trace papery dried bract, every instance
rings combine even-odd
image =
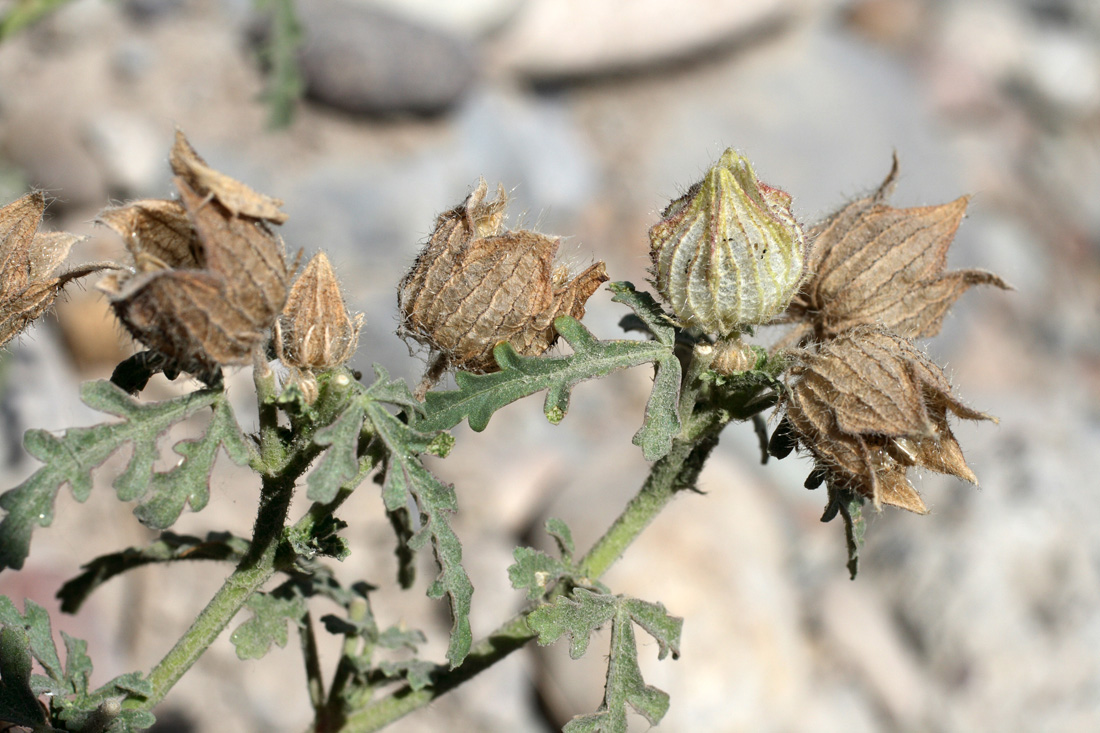
[[[225,276],[227,299],[231,307],[241,310],[261,331],[270,328],[285,305],[289,283],[289,275],[283,242],[262,222],[248,217],[236,216],[213,201],[205,201],[181,179],[176,178],[182,202],[199,237],[204,268]]]
[[[163,270],[141,274],[128,280],[109,275],[98,285],[108,296],[116,314],[132,335],[147,347],[170,357],[179,369],[208,380],[220,365],[243,365],[249,363],[253,350],[262,343],[266,330],[240,309],[232,306],[226,295],[226,280],[221,274],[203,270]]]
[[[262,345],[286,302],[289,277],[282,241],[271,232],[260,213],[253,215],[239,207],[230,210],[210,181],[231,180],[193,162],[198,159],[180,134],[173,152],[173,165],[186,171],[175,179],[181,201],[145,200],[103,211],[99,220],[123,236],[134,259],[136,275],[106,277],[99,287],[107,293],[118,318],[138,341],[170,358],[177,367],[210,382],[221,365],[246,365]],[[241,185],[249,196],[261,196]]]
[[[67,282],[104,268],[102,264],[86,266],[58,275],[53,273],[68,255],[71,248],[81,238],[65,232],[37,233],[45,208],[45,196],[39,191],[22,197],[0,209],[0,345],[5,344],[47,310],[53,303],[58,293]]]
[[[558,337],[551,323],[560,315],[583,318],[586,301],[607,278],[604,263],[596,263],[571,280],[563,268],[555,272],[552,265],[560,240],[529,231],[502,232],[505,197],[502,187],[495,201],[486,202],[487,185],[483,179],[464,204],[440,215],[430,240],[399,287],[399,306],[403,320],[399,332],[445,356],[451,366],[473,372],[489,372],[497,368],[491,352],[498,343],[509,342],[521,355],[541,355]]]
[[[168,268],[191,269],[201,268],[201,246],[186,209],[179,201],[155,199],[148,199],[131,202],[127,205],[103,209],[96,218],[120,235],[134,259],[136,268],[140,273]]]
[[[857,329],[795,356],[802,363],[793,370],[798,376],[785,400],[785,420],[799,444],[810,452],[832,486],[857,492],[878,505],[887,504],[922,513],[926,511],[923,501],[906,477],[907,468],[915,466],[953,475],[977,483],[947,422],[948,412],[965,419],[994,419],[962,404],[951,393],[951,387],[941,369],[905,339],[881,330]]]
[[[897,159],[888,177],[873,195],[851,202],[809,232],[812,245],[806,268],[813,274],[788,309],[788,319],[804,323],[795,338],[812,335],[815,340],[827,339],[855,327],[866,325],[885,328],[905,337],[922,338],[937,335],[949,307],[972,285],[987,284],[1006,289],[1010,287],[996,275],[977,269],[945,271],[948,251],[967,206],[968,196],[940,206],[898,209],[885,204],[897,172]]]
[[[685,326],[697,327],[706,332],[726,336],[740,331],[745,326],[768,322],[788,306],[803,276],[804,240],[802,229],[791,213],[791,196],[758,180],[749,162],[729,148],[701,181],[664,210],[661,221],[649,230],[655,287]]]
[[[246,216],[281,224],[286,221],[287,215],[281,211],[282,201],[255,191],[246,185],[208,166],[189,143],[182,131],[177,130],[174,145],[170,153],[169,162],[174,173],[185,180],[188,186],[204,198],[213,197],[234,216]]]
[[[339,283],[324,252],[318,252],[309,262],[292,286],[280,319],[281,331],[281,360],[287,365],[301,370],[324,371],[344,363],[354,354],[363,322],[363,313],[350,318],[343,298]]]

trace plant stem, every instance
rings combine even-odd
[[[303,619],[302,624],[299,630],[300,642],[306,669],[307,684],[311,705],[316,713],[320,713],[325,700],[324,685],[320,663],[316,637],[314,632],[312,614],[307,611]]]
[[[148,710],[157,704],[188,669],[192,666],[230,622],[251,595],[264,585],[277,570],[277,551],[294,485],[293,481],[265,482],[265,488],[249,552],[176,644],[150,673],[148,680],[152,686],[152,694],[140,700],[128,699],[123,707]]]
[[[646,481],[618,518],[579,563],[581,573],[591,579],[597,579],[606,572],[678,491],[693,487],[705,460],[716,444],[719,427],[691,440],[677,438],[668,454],[654,464]],[[486,669],[528,643],[535,635],[527,625],[526,616],[537,606],[533,605],[504,623],[488,636],[473,646],[462,665],[454,669],[441,665],[436,669],[431,686],[414,691],[407,685],[348,716],[339,733],[367,733],[378,730],[409,713],[422,707]],[[691,416],[681,417],[687,424]]]

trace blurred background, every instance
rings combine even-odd
[[[731,145],[751,159],[762,180],[791,192],[796,213],[808,225],[881,183],[895,150],[902,166],[895,206],[936,204],[973,194],[948,265],[995,270],[1017,291],[975,290],[963,297],[928,351],[946,367],[960,397],[1001,421],[955,429],[982,488],[933,474],[914,477],[932,514],[870,513],[859,579],[848,580],[842,526],[818,522],[826,497],[801,487],[811,464],[796,457],[762,466],[751,425],[732,425],[700,481],[705,495],[680,496],[605,579],[615,591],[662,603],[685,621],[681,660],[657,662],[657,644],[638,636],[645,680],[672,694],[662,731],[1088,731],[1100,729],[1100,226],[1100,5],[1093,0],[321,0],[297,3],[305,97],[287,128],[272,129],[271,83],[258,52],[271,27],[247,0],[75,0],[0,43],[0,188],[5,203],[34,185],[53,195],[48,226],[87,235],[73,261],[123,257],[122,242],[92,221],[107,203],[173,194],[166,157],[177,125],[211,165],[285,201],[287,248],[329,252],[353,307],[367,314],[356,365],[369,376],[372,362],[415,382],[425,363],[396,338],[395,286],[443,211],[459,204],[481,176],[510,190],[509,224],[562,236],[562,258],[576,269],[603,258],[613,279],[645,283],[649,228],[667,201],[683,192]],[[536,397],[508,407],[479,435],[460,425],[454,452],[432,469],[458,489],[456,526],[474,584],[474,635],[492,629],[523,602],[505,575],[513,546],[542,542],[545,517],[566,519],[582,551],[604,530],[645,477],[647,465],[629,439],[639,425],[651,374],[643,368],[579,387],[564,423],[548,426]],[[104,377],[133,349],[91,284],[6,350],[0,416],[0,488],[13,486],[36,469],[19,444],[24,429],[87,425],[104,419],[78,402],[79,381]],[[575,663],[562,648],[524,650],[391,730],[548,731],[601,703],[607,637]],[[221,582],[227,570],[181,565],[114,579],[75,617],[54,616],[56,626],[90,641],[96,683],[156,663]],[[257,662],[237,662],[225,635],[157,710],[162,731],[302,730],[310,714],[296,640]],[[0,592],[46,604],[83,560],[151,539],[109,489],[126,456],[110,459],[86,507],[61,494],[53,527],[38,532],[26,570],[0,576]],[[354,551],[339,573],[383,586],[373,600],[380,624],[404,621],[428,633],[425,656],[441,660],[449,623],[443,605],[422,596],[434,572],[427,557],[414,593],[395,593],[392,536],[375,487],[367,482],[343,512]],[[249,531],[258,486],[223,459],[207,510],[182,517],[178,532]],[[590,302],[586,325],[610,339],[624,310],[601,291]],[[228,379],[242,422],[253,414],[246,371]],[[155,399],[191,387],[158,380],[146,393]]]

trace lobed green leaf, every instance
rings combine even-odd
[[[582,657],[587,650],[591,634],[614,617],[618,603],[617,597],[593,592],[583,588],[574,589],[573,598],[559,596],[553,603],[541,606],[530,613],[527,618],[528,626],[538,634],[537,641],[541,646],[546,646],[565,636],[570,639],[570,656],[575,659]]]
[[[425,402],[426,417],[417,421],[417,428],[426,431],[447,430],[466,419],[473,430],[481,432],[497,410],[526,396],[545,390],[544,414],[551,423],[558,423],[567,412],[572,389],[582,381],[605,376],[615,371],[652,362],[658,367],[655,387],[646,409],[646,422],[633,439],[648,460],[655,460],[666,454],[679,430],[678,397],[680,382],[680,365],[674,354],[671,342],[619,340],[598,341],[578,320],[563,315],[554,321],[554,327],[573,349],[573,355],[557,357],[522,357],[507,343],[498,344],[493,353],[501,371],[485,374],[456,373],[457,390],[428,392]]]
[[[56,596],[62,601],[61,610],[67,613],[76,613],[92,591],[115,576],[134,568],[150,564],[183,560],[219,560],[233,562],[239,561],[247,551],[249,544],[247,540],[224,533],[210,533],[205,540],[195,537],[164,533],[156,541],[145,547],[134,547],[98,557],[82,566],[84,572],[63,584]]]
[[[575,574],[575,568],[534,548],[517,547],[512,554],[516,562],[507,569],[512,587],[518,590],[526,590],[529,601],[540,598],[562,578]]]
[[[288,640],[287,621],[300,625],[308,609],[304,598],[294,593],[282,594],[257,592],[251,596],[245,604],[254,615],[242,624],[231,634],[230,641],[234,644],[238,658],[243,660],[263,658],[273,643],[281,648],[285,646]]]
[[[122,446],[132,442],[134,451],[126,468],[113,484],[121,501],[141,500],[135,514],[157,527],[167,527],[177,518],[186,502],[196,511],[206,504],[210,469],[219,444],[239,464],[247,460],[249,451],[222,393],[204,389],[172,400],[147,404],[139,402],[109,381],[96,381],[82,386],[82,400],[93,408],[123,418],[120,422],[67,430],[60,437],[41,430],[28,431],[23,440],[28,452],[45,464],[22,484],[0,496],[0,507],[7,512],[0,524],[0,568],[21,568],[28,554],[33,528],[51,525],[57,492],[68,482],[77,501],[86,501],[92,486],[92,471]],[[158,439],[170,426],[208,407],[214,407],[214,418],[201,441],[183,441],[176,449],[183,458],[177,467],[162,475],[152,470],[159,453]]]

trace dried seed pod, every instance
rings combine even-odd
[[[201,261],[205,269],[224,275],[226,282],[226,295],[232,306],[241,310],[262,330],[270,329],[285,304],[289,283],[289,273],[285,257],[285,248],[280,238],[273,234],[264,222],[234,215],[215,201],[204,201],[183,179],[177,178],[176,183],[183,203],[201,244]]]
[[[318,252],[309,262],[292,286],[279,322],[281,331],[280,358],[286,365],[302,370],[324,371],[344,363],[354,354],[363,322],[363,313],[350,318],[344,302],[339,283],[324,252]]]
[[[888,504],[924,514],[924,502],[905,476],[908,467],[922,467],[977,483],[947,422],[947,412],[968,420],[993,420],[990,416],[966,407],[951,394],[951,387],[941,369],[907,340],[885,331],[864,328],[850,331],[809,351],[796,352],[802,364],[793,370],[798,376],[785,401],[785,420],[799,445],[813,454],[817,470],[824,474],[831,486],[855,491],[879,505]]]
[[[174,145],[170,153],[169,161],[174,174],[184,179],[188,186],[204,198],[214,198],[234,216],[246,216],[282,224],[288,216],[280,210],[283,201],[258,193],[243,183],[209,167],[188,142],[182,131],[177,130]]]
[[[560,240],[528,231],[502,232],[505,195],[501,187],[496,201],[486,202],[487,185],[483,179],[465,203],[439,216],[436,228],[411,269],[399,285],[400,335],[413,339],[445,357],[450,366],[474,372],[496,371],[492,350],[498,343],[509,342],[521,355],[541,355],[557,338],[551,322],[560,315],[583,318],[585,302],[607,278],[604,263],[596,263],[573,279],[564,268],[554,271],[552,265]]]
[[[803,275],[804,241],[802,229],[790,211],[791,196],[758,180],[749,162],[732,149],[728,149],[700,182],[666,208],[659,223],[649,230],[655,287],[685,326],[697,327],[706,332],[726,336],[739,331],[746,325],[765,323],[785,309],[798,288]]]
[[[885,328],[905,337],[922,338],[937,335],[949,307],[972,285],[985,284],[1011,289],[999,276],[978,269],[945,271],[947,253],[967,206],[968,196],[940,206],[899,209],[885,205],[897,173],[896,157],[890,173],[876,192],[847,205],[810,231],[811,248],[807,268],[812,274],[788,310],[788,320],[803,322],[792,340],[811,336],[815,340],[828,339],[853,328],[865,325]]]
[[[135,262],[136,268],[140,273],[170,268],[189,269],[199,269],[203,267],[201,245],[184,206],[179,201],[147,199],[132,202],[126,205],[102,210],[96,219],[123,237],[125,243]]]
[[[108,267],[107,265],[89,265],[55,276],[54,271],[68,255],[71,248],[81,238],[65,232],[37,233],[45,208],[45,196],[40,192],[34,192],[0,208],[0,345],[7,343],[49,308],[64,285],[69,281]]]
[[[133,276],[110,276],[100,283],[120,321],[138,341],[169,358],[179,368],[209,382],[222,365],[246,365],[264,343],[287,298],[289,276],[282,241],[270,231],[259,211],[248,212],[239,205],[252,197],[267,200],[238,183],[245,193],[230,188],[238,197],[236,210],[222,203],[227,178],[204,166],[179,134],[173,154],[175,167],[184,167],[187,174],[175,178],[181,201],[148,200],[105,210],[99,219],[124,237],[133,256],[137,273]]]

